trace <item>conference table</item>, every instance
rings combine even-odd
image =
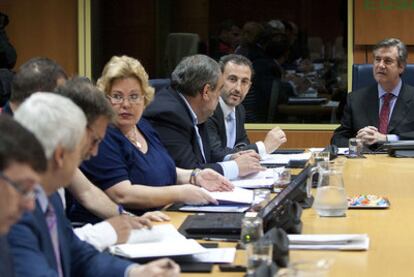
[[[290,262],[326,258],[332,259],[333,263],[330,269],[329,276],[410,276],[413,270],[414,260],[411,255],[414,247],[414,159],[405,159],[391,158],[384,154],[379,155],[367,155],[365,159],[347,159],[344,168],[344,184],[348,196],[359,194],[373,194],[388,197],[391,204],[389,209],[352,209],[347,211],[346,217],[328,218],[319,217],[313,209],[304,210],[302,217],[303,225],[303,234],[369,234],[370,244],[368,251],[318,251],[300,250],[290,251]],[[177,212],[167,212],[172,218],[172,223],[178,228],[188,214]],[[211,276],[243,276],[245,273],[223,272],[215,264]],[[234,264],[245,264],[245,254],[243,250],[237,250]],[[235,246],[235,243],[220,242],[220,247],[226,247]],[[183,276],[205,276],[208,274],[184,273]]]

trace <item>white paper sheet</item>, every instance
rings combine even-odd
[[[289,248],[293,250],[295,249],[310,250],[367,250],[369,247],[369,238],[367,234],[320,234],[316,235],[288,235],[289,241],[290,241]]]
[[[261,157],[261,159],[260,163],[265,164],[270,164],[268,163],[275,164],[288,164],[290,160],[308,160],[311,156],[311,152],[303,152],[305,153],[295,154],[268,154]]]
[[[175,256],[188,255],[202,253],[207,251],[206,248],[202,247],[199,243],[194,240],[190,239],[186,239],[182,240],[168,240],[157,242],[148,243],[128,244],[124,244],[113,246],[109,248],[110,252],[114,254],[130,258],[145,258],[154,257]]]
[[[238,178],[230,182],[236,187],[247,188],[268,188],[272,186],[274,181],[274,170],[278,170],[278,168],[274,168],[276,169],[266,169],[265,171],[261,171],[255,174],[250,175],[245,177]]]
[[[237,187],[235,187],[233,191],[221,192],[210,192],[204,189],[204,191],[211,195],[211,196],[217,200],[222,203],[247,204],[251,204],[253,200],[253,191]]]
[[[192,212],[232,212],[241,213],[247,211],[250,207],[250,205],[219,205],[215,206],[210,205],[206,206],[184,206],[178,209],[181,211]]]
[[[236,252],[236,248],[207,248],[207,252],[199,254],[195,254],[193,255],[192,256],[196,262],[211,263],[233,263],[235,256]]]
[[[145,228],[132,230],[129,238],[127,242],[129,244],[140,243],[153,242],[157,242],[167,240],[182,240],[186,238],[179,233],[173,225],[169,224],[161,224],[159,225],[155,225],[150,229]]]

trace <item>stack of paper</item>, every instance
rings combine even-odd
[[[255,174],[246,176],[247,177],[241,177],[231,181],[232,183],[235,187],[250,188],[268,188],[272,186],[274,182],[274,170],[278,170],[280,168],[277,168],[273,169],[266,169],[265,171],[261,171]],[[282,168],[284,167],[279,167]]]
[[[289,241],[290,241],[289,248],[291,249],[314,250],[367,250],[369,246],[369,238],[367,234],[319,234],[317,235],[288,235]]]
[[[209,194],[219,202],[219,204],[251,204],[253,201],[253,191],[237,187],[236,187],[232,190],[234,191],[218,192],[211,192],[204,189],[205,192]]]
[[[208,252],[207,250],[194,240],[190,239],[187,239],[183,236],[170,224],[155,225],[151,230],[147,229],[133,230],[127,243],[110,247],[109,250],[111,253],[129,258],[146,258],[153,257],[176,256],[196,254]]]
[[[263,164],[288,164],[290,160],[309,160],[311,156],[312,152],[303,152],[305,153],[295,154],[268,154],[261,157],[261,159],[260,163]]]

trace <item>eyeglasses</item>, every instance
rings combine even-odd
[[[4,175],[4,173],[0,172],[0,178],[2,179],[16,190],[23,198],[27,199],[31,199],[35,198],[35,192],[31,189],[23,189],[24,185],[17,182],[12,181],[11,179]]]
[[[374,57],[374,63],[376,64],[380,64],[382,60],[384,64],[388,66],[391,65],[397,61],[395,60],[394,59],[385,57],[386,58],[378,57]]]
[[[92,136],[91,135],[92,140],[91,141],[91,146],[89,147],[93,148],[98,145],[102,142],[103,138],[102,138],[97,135],[96,134],[94,130],[89,126],[87,126],[88,131],[90,132]]]
[[[235,76],[229,76],[227,79],[230,83],[235,84],[239,82],[239,79],[241,83],[241,87],[244,87],[245,88],[251,85],[251,83],[250,79],[246,78],[239,78]]]
[[[125,97],[119,94],[115,94],[113,95],[109,95],[108,97],[112,104],[120,104],[124,102],[126,98],[129,102],[131,104],[137,104],[141,103],[144,99],[144,95],[136,94],[132,94],[127,97]]]

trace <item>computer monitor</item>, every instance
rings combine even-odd
[[[268,229],[274,225],[270,223],[281,215],[286,203],[289,201],[295,201],[295,198],[298,194],[301,188],[305,188],[307,179],[311,169],[311,166],[308,165],[290,182],[288,186],[279,193],[259,212],[259,216],[263,219],[264,229]]]

